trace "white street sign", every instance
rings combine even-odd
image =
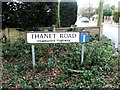
[[[79,42],[80,41],[79,38],[79,32],[54,32],[44,33],[34,32],[31,32],[27,33],[27,42],[30,43],[34,43],[32,44],[37,43],[66,43],[75,42]]]
[[[34,68],[36,64],[35,63],[35,45],[32,44],[39,43],[67,43],[76,42],[80,43],[89,42],[89,32],[84,32],[86,31],[82,32],[52,32],[46,33],[32,32],[28,32],[27,35],[27,43],[31,43],[32,45],[32,58],[33,68]],[[82,64],[84,61],[84,43],[82,46],[81,62]]]

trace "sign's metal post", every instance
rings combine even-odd
[[[85,49],[84,51],[85,47],[83,43],[82,45],[82,50],[81,54],[82,52],[81,57],[81,65],[84,61],[84,53]]]
[[[36,64],[35,61],[35,45],[31,45],[32,51],[32,59],[33,67],[34,69]]]
[[[82,45],[82,49],[81,60],[81,65],[84,61],[84,47],[85,47],[83,43]],[[85,42],[85,34],[83,34],[83,42]]]
[[[89,36],[90,32],[88,32],[84,30],[85,31],[80,32],[80,41],[82,44],[81,59],[81,65],[84,61],[84,56],[85,48],[85,44],[83,43],[89,42]]]
[[[55,29],[55,25],[53,25],[53,32],[57,31]]]

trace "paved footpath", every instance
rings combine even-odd
[[[119,39],[120,34],[119,36],[120,32],[120,27],[118,25],[114,24],[103,24],[103,35],[107,36],[108,38],[112,40],[113,43],[115,43],[115,47],[118,48],[118,43],[120,43],[120,37]]]

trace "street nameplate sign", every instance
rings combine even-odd
[[[81,32],[50,32],[46,33],[34,32],[28,32],[27,35],[27,43],[28,43],[32,44],[32,58],[33,68],[34,68],[36,64],[35,63],[35,46],[33,44],[38,43],[69,43],[73,42],[71,43],[76,42],[80,43],[78,42],[82,43],[89,42],[89,36],[90,32],[83,31]],[[82,46],[81,62],[82,64],[84,60],[84,43]]]
[[[27,42],[30,43],[34,43],[32,44],[37,43],[67,43],[76,42],[80,42],[79,35],[81,34],[78,32],[50,32],[46,33],[32,32],[28,32],[27,35]]]

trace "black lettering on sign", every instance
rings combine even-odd
[[[60,38],[75,38],[76,36],[76,34],[60,34]]]
[[[64,38],[62,33],[61,35],[60,33],[60,38]]]
[[[55,39],[55,35],[57,34],[53,34],[53,35]]]
[[[40,38],[44,38],[43,34],[40,34]]]
[[[69,38],[69,35],[68,34],[64,34],[64,38]]]
[[[39,34],[32,34],[32,39],[33,39],[36,38],[34,39],[39,38]]]
[[[77,35],[76,34],[72,34],[72,38],[76,38]]]
[[[55,35],[57,34],[46,34],[42,33],[44,34],[32,34],[32,39],[36,39],[49,38],[55,38]]]
[[[34,34],[34,33],[30,35],[32,35],[32,39],[42,39],[42,38],[44,39],[47,38],[45,39],[50,38],[56,38],[56,34],[51,34],[53,33],[49,34],[51,33],[36,33]],[[60,34],[60,38],[76,38],[77,35],[73,33],[74,34],[70,34],[64,33],[66,34],[62,33],[64,34]]]
[[[32,33],[32,35],[32,40],[34,37]]]
[[[44,38],[49,38],[49,35],[48,34],[44,34]]]

